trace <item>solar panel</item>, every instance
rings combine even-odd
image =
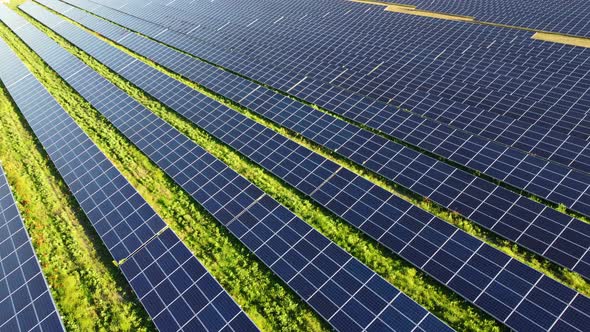
[[[59,46],[34,27],[28,25],[14,31],[77,91],[92,104],[117,128],[180,185],[268,266],[305,301],[338,330],[373,328],[384,330],[411,329],[446,331],[451,329],[427,311],[267,195],[166,123]],[[150,307],[149,299],[142,296],[146,308]],[[14,26],[11,21],[4,21],[10,27]]]
[[[233,300],[182,243],[171,230],[162,228],[158,232],[137,247],[135,251],[126,256],[120,266],[124,274],[160,331],[197,330],[257,331],[255,326]],[[82,191],[91,192],[91,186],[99,187],[93,192],[108,192],[108,187],[118,187],[114,199],[122,204],[110,207],[111,211],[107,216],[92,212],[91,205],[85,203],[97,196],[87,196],[85,201],[79,191],[74,194],[85,210],[90,221],[98,232],[108,219],[126,217],[129,225],[137,225],[142,220],[151,220],[165,226],[163,222],[74,122],[24,66],[6,44],[0,43],[0,54],[4,60],[0,66],[0,78],[7,85],[9,92],[72,191],[77,186],[83,187]],[[52,303],[38,267],[36,271],[30,258],[27,262],[23,261],[22,276],[16,271],[0,281],[0,286],[8,286],[4,291],[10,290],[12,296],[0,302],[1,315],[8,315],[0,329],[12,327],[18,322],[21,331],[32,330],[38,327],[52,332],[61,327],[55,308],[51,311],[47,305]],[[19,249],[1,262],[8,272],[13,260],[26,259],[32,252],[30,248],[20,243],[25,228],[21,228],[12,242],[7,241],[0,244],[8,249],[13,242]],[[90,168],[92,176],[70,177],[73,162]],[[22,20],[4,7],[0,7],[7,10],[0,13],[0,19],[10,26]],[[21,33],[35,35],[30,25],[21,25]],[[131,205],[125,206],[125,197],[140,207],[134,210]],[[103,181],[105,172],[114,177],[114,182]],[[109,248],[112,254],[120,254],[117,246]],[[35,300],[33,305],[25,306],[30,295]],[[101,237],[108,246],[109,232]],[[206,294],[206,298],[197,298],[199,293]],[[8,307],[12,302],[15,306],[11,312]],[[76,143],[73,149],[66,141]],[[26,287],[21,287],[25,280],[29,280]],[[13,296],[18,296],[18,300],[10,301]],[[19,313],[14,317],[10,317],[14,311]],[[83,154],[94,149],[93,154]],[[2,196],[1,205],[6,197]]]
[[[160,331],[259,331],[252,322],[230,296],[192,254],[171,229],[167,229],[143,247],[121,265],[121,270]]]
[[[23,9],[42,22],[48,24],[60,34],[119,73],[124,77],[158,98],[173,109],[188,117],[217,137],[250,157],[303,192],[310,194],[318,187],[317,195],[311,196],[322,203],[323,196],[335,199],[326,206],[342,217],[417,266],[426,270],[443,283],[448,284],[453,275],[461,274],[461,280],[475,284],[486,274],[494,287],[486,287],[476,290],[480,295],[470,298],[474,288],[470,289],[455,281],[450,284],[451,288],[483,308],[500,320],[506,319],[502,311],[511,312],[519,302],[504,301],[498,294],[490,294],[487,290],[510,289],[510,284],[495,283],[494,279],[503,269],[509,277],[523,265],[510,260],[506,255],[486,245],[436,218],[376,187],[365,180],[347,171],[340,171],[337,165],[286,139],[217,103],[150,67],[140,62],[102,42],[68,23],[63,22],[34,5],[23,5]],[[166,53],[165,48],[146,41],[143,46],[161,55]],[[463,272],[464,264],[455,264],[469,257],[474,257],[467,269],[476,269],[478,273]],[[209,74],[187,60],[182,62],[188,68]],[[452,248],[463,247],[470,241],[478,243],[464,248],[464,254]],[[441,255],[429,260],[445,242],[451,244],[441,249]],[[481,261],[495,265],[495,269],[482,269]],[[505,257],[506,263],[499,263],[491,257]],[[125,35],[126,41],[137,39],[132,35]],[[240,87],[234,82],[226,82],[227,86]],[[355,196],[364,196],[355,204]],[[522,315],[533,315],[537,313],[526,312]],[[77,12],[68,9],[68,14]],[[198,110],[192,105],[200,105]],[[117,35],[125,34],[118,30]],[[150,82],[159,82],[155,86]],[[125,64],[123,69],[116,69]]]
[[[123,44],[161,64],[168,67],[278,123],[283,125],[332,150],[452,210],[460,213],[481,225],[551,260],[586,276],[590,275],[588,248],[590,244],[590,226],[579,220],[564,215],[533,201],[409,149],[393,143],[307,107],[238,77],[135,35],[124,35]],[[214,115],[223,112],[232,112],[214,103],[202,101],[203,97],[174,80],[162,74],[155,80],[155,71],[140,63],[135,63],[120,70],[121,74],[171,107],[246,155],[264,167],[340,215],[344,215],[342,200],[336,193],[343,191],[346,186],[327,181],[338,166],[322,167],[332,171],[314,171],[322,162],[303,164],[289,160],[291,154],[306,159],[310,152],[279,151],[273,156],[273,147],[261,147],[265,145],[286,145],[283,141],[269,142],[274,139],[272,132],[259,135],[262,126],[253,126],[252,121],[235,114],[230,122],[227,115]],[[94,43],[85,48],[116,71],[119,63],[130,62],[118,59],[112,51],[95,49]],[[83,43],[90,41],[74,34],[72,30],[63,25],[55,27],[57,31]],[[363,220],[372,213],[360,212],[366,204],[352,207],[360,210],[347,215],[355,220]],[[192,109],[191,105],[207,105],[200,113]],[[224,119],[232,125],[222,124],[217,118]],[[158,87],[147,82],[160,81]],[[478,162],[487,162],[479,158],[473,158]],[[100,28],[100,34],[108,33]],[[256,142],[244,144],[245,140]],[[317,172],[325,173],[318,177]],[[253,133],[246,133],[249,128]]]
[[[17,208],[16,203],[3,170],[0,165],[0,331],[28,331],[32,330],[45,331],[65,331],[59,314],[44,276],[22,219]],[[6,45],[0,39],[0,55],[5,59],[2,50]]]

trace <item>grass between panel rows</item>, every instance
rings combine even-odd
[[[224,228],[197,204],[154,164],[124,137],[20,40],[7,29],[2,26],[3,37],[10,40],[11,45],[29,65],[35,75],[123,174],[131,182],[162,217],[181,237],[185,243],[214,276],[235,299],[262,330],[269,331],[298,331],[302,330],[319,331],[328,331],[328,325],[304,303],[281,281]],[[95,238],[89,246],[103,247],[99,238]],[[106,303],[103,311],[108,312],[117,309]],[[126,300],[137,307],[137,300],[132,296]],[[137,327],[152,328],[149,322]],[[111,319],[110,324],[116,327],[119,322]],[[64,288],[64,285],[55,285],[56,289]],[[94,330],[90,328],[82,330]]]
[[[51,11],[113,46],[133,56],[204,94],[247,116],[251,119],[279,133],[333,161],[396,195],[454,225],[516,259],[572,288],[585,295],[590,297],[590,283],[580,275],[556,264],[482,227],[455,211],[450,210],[434,202],[371,171],[356,163],[305,138],[299,134],[261,116],[237,103],[214,92],[207,88],[189,80],[174,72],[112,41],[49,9]],[[557,207],[560,212],[565,213],[565,208]],[[316,109],[321,110],[317,105],[310,105]],[[185,54],[192,55],[179,51]]]
[[[196,126],[139,89],[62,38],[36,22],[36,24],[63,46],[122,89],[225,163],[269,194],[328,237],[421,304],[459,330],[488,331],[501,330],[502,326],[483,312],[467,303],[458,296],[383,247],[328,211],[314,203],[308,198],[229,147],[214,138]],[[287,133],[284,129],[272,127],[282,133]],[[207,93],[211,97],[221,100],[218,96]]]

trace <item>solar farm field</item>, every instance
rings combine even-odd
[[[590,36],[589,9],[585,1],[449,0],[440,1],[258,0],[12,0],[0,5],[0,331],[590,331]]]

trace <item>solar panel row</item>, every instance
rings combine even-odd
[[[547,0],[522,1],[510,0],[503,0],[485,1],[481,0],[461,1],[446,0],[442,1],[412,0],[386,0],[382,2],[407,4],[416,6],[420,9],[462,15],[474,16],[478,20],[483,21],[562,33],[590,37],[590,19],[588,15],[590,7],[587,1],[578,0],[563,2],[558,2]]]
[[[516,271],[529,269],[516,261],[450,226],[391,195],[373,186],[367,181],[347,171],[339,170],[338,166],[232,111],[131,57],[34,5],[23,5],[21,8],[138,86],[189,118],[231,146],[244,153],[297,188],[310,195],[316,186],[320,195],[311,194],[313,198],[326,197],[325,191],[341,203],[328,204],[337,214],[363,230],[418,266],[431,273],[439,280],[485,309],[500,320],[504,320],[508,311],[516,309],[514,305],[523,301],[506,301],[497,290],[508,290]],[[533,310],[520,314],[528,318],[513,325],[522,328],[527,324],[532,328],[538,327],[531,322],[538,313]],[[476,279],[488,274],[488,280],[495,286],[478,288]],[[111,30],[126,41],[135,39],[133,35],[126,35],[121,31]],[[497,269],[482,270],[482,263],[495,265]],[[496,265],[497,257],[505,257],[506,265]],[[421,220],[430,220],[426,226],[412,226],[413,222],[425,223]],[[467,264],[453,264],[470,257],[474,259]],[[335,204],[348,204],[349,209],[340,210]],[[450,280],[456,277],[460,278],[472,287],[466,287],[464,283]],[[145,46],[152,50],[159,48],[157,43]],[[354,204],[354,196],[363,196],[358,204]],[[531,299],[526,299],[540,308],[542,304]],[[461,248],[471,240],[473,245],[468,248]],[[197,66],[189,66],[194,70],[202,72]],[[475,269],[477,273],[468,273],[468,269]],[[450,244],[438,250],[441,244]],[[67,14],[73,14],[76,10],[69,10]],[[395,220],[394,216],[401,216],[400,220]],[[503,275],[494,281],[495,275]]]
[[[321,315],[337,329],[346,330],[374,329],[379,330],[421,330],[444,331],[451,329],[406,296],[253,185],[149,111],[39,31],[29,25],[14,31],[78,92],[93,105],[117,128],[212,214]],[[170,315],[183,315],[182,311],[171,310]],[[144,297],[145,307],[150,311],[149,299]],[[140,286],[136,285],[137,293],[141,294]],[[151,250],[149,243],[145,250]]]
[[[37,258],[21,217],[18,210],[4,171],[0,165],[0,331],[65,331],[58,311],[52,297],[46,281],[41,270],[40,263]],[[0,39],[0,57],[5,60],[5,55],[3,51],[5,46],[4,42]]]
[[[375,56],[375,48],[382,45],[376,41],[371,43],[363,50],[356,38],[353,44],[334,36],[349,35],[336,33],[335,28],[348,29],[352,24],[334,14],[317,22],[306,22],[304,29],[298,17],[302,15],[301,10],[294,11],[290,8],[280,8],[272,15],[285,14],[279,25],[264,18],[245,28],[253,20],[235,23],[234,18],[224,13],[215,13],[214,18],[231,20],[220,24],[199,20],[198,25],[194,23],[194,15],[203,15],[202,5],[195,10],[189,6],[174,2],[167,7],[155,1],[147,5],[135,6],[136,0],[123,2],[127,8],[139,7],[132,14],[148,18],[174,30],[187,32],[192,36],[253,57],[262,58],[278,67],[318,78],[322,77],[325,81],[388,102],[391,98],[394,105],[399,106],[416,90],[438,98],[442,96],[465,107],[474,106],[481,111],[486,110],[536,122],[542,127],[569,132],[587,137],[589,122],[579,120],[575,115],[584,115],[590,102],[584,94],[588,87],[589,79],[580,79],[580,72],[588,70],[587,57],[578,56],[563,58],[565,51],[548,53],[544,58],[532,52],[544,50],[539,42],[531,42],[529,33],[522,32],[515,34],[504,29],[463,25],[463,29],[446,29],[448,24],[425,23],[432,26],[426,39],[425,28],[415,31],[417,25],[407,21],[401,26],[392,26],[393,31],[402,31],[385,41],[396,46],[394,50],[388,50],[387,57]],[[503,59],[510,50],[516,54],[507,59]],[[235,13],[226,1],[226,12]],[[454,31],[459,34],[450,40],[448,35]],[[530,64],[531,58],[539,58],[538,62]],[[414,39],[410,42],[406,41],[410,36]],[[382,22],[391,25],[391,20]],[[374,17],[365,15],[368,20]]]
[[[369,72],[370,76],[364,76],[362,78],[363,80],[372,82],[373,85],[377,83],[388,87],[394,86],[398,86],[400,83],[407,84],[410,79],[414,82],[422,82],[423,77],[416,78],[414,77],[409,77],[401,74],[396,77],[391,78],[389,74],[384,75],[383,71],[385,71],[388,66],[387,61],[383,62],[376,62],[371,65],[373,66],[366,66],[365,67],[366,63],[361,66],[367,68],[375,68],[375,65],[380,65],[378,69],[373,72]],[[267,50],[268,47],[261,47],[257,50],[259,56],[263,51],[264,53],[271,52],[285,52],[292,56],[296,51],[289,49],[285,50],[282,44],[277,45],[278,41],[274,40],[273,48]],[[354,64],[350,64],[346,63],[346,72],[341,76],[339,76],[335,82],[338,82],[346,77],[350,76],[355,71]],[[474,98],[478,96],[485,96],[488,94],[483,91],[479,91],[474,94],[468,93],[463,95],[468,98]],[[223,39],[227,42],[227,40],[232,39],[231,37],[232,31],[228,34],[227,28],[224,27],[223,31],[216,32],[218,35],[222,33],[227,37]],[[445,72],[449,69],[441,70],[443,69],[438,69],[438,70],[446,73],[442,78],[440,75],[435,75],[435,80],[446,80],[449,75]],[[394,65],[396,65],[396,69],[403,70],[411,69],[414,67],[408,64],[404,66],[400,66],[399,62]],[[282,58],[278,55],[274,56],[271,54],[267,54],[271,61],[279,61],[275,59],[283,60],[284,54]],[[305,50],[304,55],[308,57],[310,52],[307,51],[309,48],[297,46],[301,54],[301,50]],[[420,54],[411,54],[412,61],[417,61],[417,59],[424,57]],[[333,75],[343,72],[342,68],[338,67],[334,67],[333,71]],[[288,41],[282,41],[287,48],[289,44],[293,48],[293,41],[291,37]],[[519,86],[519,84],[512,84],[507,88],[510,88],[510,94],[514,94],[514,88]],[[317,61],[322,61],[322,58],[316,58],[312,65],[316,67],[318,66]],[[207,35],[207,31],[204,32],[200,30],[198,30],[199,37],[202,37],[203,34]],[[350,56],[343,56],[339,54],[338,59],[340,62],[342,58],[350,58]],[[555,112],[557,116],[559,116],[558,120],[563,117],[562,112]],[[312,52],[319,49],[318,45],[312,45],[315,46],[311,48]],[[297,63],[297,65],[301,67],[300,61],[291,61],[291,64]],[[315,70],[326,71],[325,67],[321,68],[312,68]],[[494,80],[494,84],[501,85],[497,78]],[[520,105],[528,105],[533,103],[526,103],[523,101]],[[257,43],[261,38],[255,34]],[[392,79],[396,80],[395,85],[394,83],[387,81]],[[373,93],[377,93],[373,90],[376,90],[374,86],[372,86],[371,89]],[[557,125],[553,122],[549,122],[550,126],[554,126]],[[469,70],[469,75],[473,76],[473,70]],[[433,66],[431,65],[437,61],[433,61],[435,62],[425,64],[428,66]],[[464,41],[470,43],[474,42],[471,39]],[[500,106],[511,101],[503,101]],[[464,60],[460,64],[461,66],[465,66]],[[232,49],[237,49],[237,47],[232,44]],[[379,79],[374,79],[370,77],[371,76],[373,77],[378,76]],[[422,71],[426,72],[427,67],[426,69],[421,68]],[[561,105],[562,104],[568,101],[561,101]],[[513,107],[510,109],[518,109],[520,108]],[[398,80],[401,76],[404,80]],[[257,22],[254,26],[261,24]],[[280,24],[285,24],[282,20]],[[316,75],[318,73],[312,73],[312,75]],[[251,32],[251,35],[254,35],[254,32]],[[432,61],[432,59],[430,60],[426,59],[426,61]],[[409,83],[409,85],[414,85],[413,83]],[[498,105],[495,109],[499,109]],[[426,84],[427,87],[431,84]],[[368,73],[364,72],[363,75]],[[172,4],[176,6],[176,3]],[[247,47],[250,45],[244,45]],[[338,65],[342,67],[342,64]],[[444,88],[448,88],[445,85]],[[403,99],[403,95],[400,97]],[[288,67],[289,63],[286,64]],[[251,55],[253,53],[250,51]],[[516,92],[517,96],[519,94]],[[464,101],[468,99],[463,99]],[[252,29],[251,27],[248,29]],[[273,31],[277,29],[273,29]],[[357,81],[353,81],[353,83]]]
[[[114,258],[127,259],[121,266],[125,276],[160,331],[201,330],[256,331],[255,326],[233,300],[173,233],[147,204],[76,124],[26,68],[3,41],[0,48],[3,61],[0,65],[0,78],[59,171]],[[0,281],[0,285],[8,285],[6,291],[10,290],[11,297],[0,303],[3,320],[0,329],[16,327],[23,331],[38,329],[53,331],[60,329],[61,325],[50,298],[38,266],[30,266],[37,262],[26,255],[32,255],[31,247],[21,244],[24,229],[20,228],[20,236],[14,236],[0,245],[13,244],[18,250],[1,262],[8,272],[14,260],[23,260],[22,275],[15,271]],[[104,226],[117,222],[112,231],[116,234],[137,234],[141,241],[128,256],[121,256],[120,247],[111,245],[110,232],[103,232]],[[5,7],[0,7],[0,19],[10,27],[18,30],[23,38],[35,37],[39,32]],[[150,238],[144,237],[141,229],[147,223],[143,219],[161,228]],[[107,206],[109,210],[106,214],[98,211]],[[26,305],[32,297],[34,305]],[[3,306],[12,304],[14,309]]]
[[[194,39],[160,26],[160,32],[152,33],[159,26],[104,7],[95,8],[84,0],[67,0],[69,2],[92,8],[99,14],[137,30],[173,46],[202,57],[248,76],[282,89],[294,95],[382,131],[387,134],[411,143],[446,158],[462,164],[518,188],[532,193],[556,203],[562,203],[568,207],[583,214],[590,214],[590,196],[587,192],[590,181],[590,176],[508,147],[502,144],[469,134],[451,127],[398,110],[384,109],[378,106],[372,107],[373,102],[329,84],[314,80],[301,75],[297,76],[276,68],[270,69],[261,62],[238,56],[235,52],[226,52],[199,42]],[[290,80],[288,85],[282,84],[288,77]],[[344,105],[334,109],[333,105]]]
[[[482,180],[397,144],[390,142],[302,105],[229,73],[218,69],[151,41],[135,35],[125,35],[120,42],[143,55],[227,97],[248,107],[258,113],[298,132],[310,139],[351,159],[364,166],[425,196],[442,205],[459,212],[485,227],[491,229],[539,254],[586,276],[590,276],[590,255],[587,250],[590,245],[590,225],[557,212],[540,204]],[[351,206],[333,195],[322,196],[329,187],[316,189],[325,182],[314,173],[310,179],[305,177],[315,166],[300,165],[301,171],[295,171],[298,164],[285,160],[282,165],[268,157],[268,153],[260,153],[260,147],[268,138],[258,139],[259,143],[244,144],[245,139],[235,139],[241,135],[255,141],[256,134],[246,135],[244,129],[254,125],[245,125],[243,118],[226,119],[240,125],[233,136],[227,125],[218,125],[208,117],[192,110],[190,106],[199,102],[188,96],[187,88],[173,88],[175,80],[163,78],[155,79],[150,70],[138,63],[124,68],[123,75],[162,100],[190,119],[198,123],[220,138],[309,195],[315,190],[313,197],[340,215],[348,215],[354,224],[360,225],[369,213],[365,204],[354,206],[352,211],[343,208]],[[102,28],[106,23],[76,10],[69,10],[66,14],[75,19],[94,28],[103,35],[112,38],[120,36],[124,33],[120,30],[110,37],[109,30]],[[112,68],[127,62],[113,57],[113,52],[94,50],[97,57],[106,63],[113,63]],[[59,33],[72,35],[68,28],[57,26]],[[284,159],[293,153],[288,151],[281,152]],[[377,205],[369,211],[385,209]],[[161,82],[157,87],[147,82]],[[326,173],[325,178],[331,178],[330,173]],[[338,192],[346,186],[341,184]],[[278,147],[285,144],[273,143]],[[330,202],[326,197],[334,197]],[[266,148],[269,152],[275,148]],[[285,170],[294,170],[288,174]]]

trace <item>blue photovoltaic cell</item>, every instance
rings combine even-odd
[[[462,253],[454,249],[456,245],[475,240],[451,226],[419,210],[381,190],[374,188],[365,180],[349,172],[338,171],[338,166],[270,131],[192,90],[148,66],[137,61],[66,22],[33,5],[25,5],[21,7],[31,15],[54,29],[63,36],[169,106],[191,119],[228,144],[252,158],[274,173],[304,192],[311,193],[315,186],[331,192],[331,197],[336,196],[336,200],[326,206],[357,227],[362,224],[361,229],[417,266],[423,268],[441,282],[448,283],[450,278],[457,273],[468,283],[480,283],[482,275],[489,275],[488,283],[494,286],[477,289],[462,287],[460,282],[453,282],[450,287],[469,299],[501,320],[521,302],[539,303],[536,298],[519,301],[528,292],[516,293],[506,299],[494,291],[498,289],[510,289],[510,285],[494,279],[496,275],[509,276],[523,264],[513,262],[504,264],[509,259],[506,255],[491,248],[477,240],[473,246]],[[113,33],[123,39],[125,44],[137,39],[135,35],[128,35],[111,27],[107,30],[99,29],[100,33],[108,37]],[[410,218],[399,221],[401,228],[388,225],[384,216],[392,217],[404,211]],[[164,59],[161,55],[175,51],[144,41],[143,46],[160,54],[159,59]],[[55,8],[57,3],[52,3],[55,9],[67,10],[67,14],[80,21],[80,15],[76,15],[77,11],[64,6]],[[455,263],[473,255],[471,264],[465,267]],[[339,211],[336,202],[342,202],[351,209],[346,213]],[[425,222],[430,218],[430,224],[421,230],[411,223]],[[436,247],[448,243],[432,260],[427,258],[436,252]],[[481,262],[492,264],[497,268],[481,269]],[[462,268],[478,270],[479,274],[458,271]],[[369,192],[355,205],[353,196],[362,196],[364,192]],[[405,247],[402,239],[404,233],[413,235],[404,239],[411,242]],[[98,27],[107,28],[106,22],[95,19]],[[360,215],[375,216],[362,222],[358,219]],[[539,313],[525,311],[527,316],[532,318]],[[322,203],[322,195],[314,195],[315,199]],[[190,68],[199,68],[198,63],[191,64]],[[387,228],[391,228],[390,234],[383,234]],[[227,81],[227,85],[240,86]],[[149,82],[159,82],[154,87]],[[200,105],[200,110],[190,105]],[[540,290],[548,295],[549,290]],[[350,202],[344,202],[345,195]],[[469,297],[475,291],[477,296]],[[332,177],[336,181],[326,181]],[[502,269],[508,273],[501,274]],[[186,65],[188,61],[181,62]]]
[[[165,224],[143,199],[111,164],[67,114],[28,71],[11,50],[2,41],[0,51],[3,61],[0,65],[0,77],[26,119],[71,189],[79,185],[82,189],[77,192],[89,193],[92,185],[95,194],[84,200],[82,194],[75,194],[76,199],[84,206],[88,217],[98,231],[106,218],[112,220],[113,213],[125,217],[130,226],[142,225],[136,221],[146,220],[163,228]],[[127,258],[120,267],[160,331],[197,330],[257,331],[256,327],[219,284],[181,242],[171,230],[166,229],[160,234],[152,233],[128,256],[118,256],[119,259]],[[32,263],[37,261],[31,258],[23,264],[23,275],[12,273],[0,281],[1,291],[9,291],[20,298],[14,301],[14,310],[18,311],[17,317],[11,317],[11,311],[4,305],[11,305],[10,298],[2,299],[0,315],[7,315],[5,325],[0,326],[0,330],[4,331],[4,327],[16,327],[16,321],[24,332],[34,327],[36,318],[43,330],[54,331],[60,328],[59,318],[55,310],[51,311],[46,307],[51,300],[38,267],[36,275]],[[26,234],[22,227],[12,241],[0,242],[0,256],[5,271],[9,271],[11,262],[26,258],[32,251],[22,244],[15,253],[4,259],[1,253],[13,243],[18,246]],[[93,208],[85,203],[110,190],[114,193],[111,199],[122,204],[110,207],[111,211],[106,217],[92,212]],[[71,181],[67,170],[75,163],[89,167],[91,176],[81,176]],[[11,12],[0,18],[11,26],[15,23],[22,27],[23,33],[30,27],[19,24],[20,18]],[[34,305],[25,306],[27,295],[36,299]],[[113,181],[104,181],[102,169],[106,169]],[[113,256],[122,254],[116,245],[110,248]],[[197,292],[202,292],[208,297],[196,300]],[[27,287],[15,288],[16,283],[20,285],[28,279]],[[3,207],[8,196],[1,196],[0,203]],[[77,147],[72,148],[66,141],[75,143]],[[109,242],[108,231],[102,238]],[[121,232],[130,232],[129,228],[123,228]],[[40,103],[28,103],[29,99]],[[85,156],[84,151],[93,151]],[[143,234],[140,229],[134,234]],[[95,166],[87,166],[94,161]],[[1,184],[0,189],[4,190],[5,186]],[[13,228],[12,224],[5,229]]]
[[[113,35],[113,27],[106,29],[108,23],[76,11],[63,8],[73,18],[91,25],[106,37],[121,37],[121,43],[139,53],[253,110],[354,161],[385,177],[417,192],[450,209],[460,213],[477,223],[559,264],[586,276],[590,276],[590,225],[555,211],[545,206],[431,158],[312,109],[243,79],[136,35],[118,31]],[[336,206],[338,202],[325,202],[318,198],[325,190],[319,186],[332,174],[320,170],[312,172],[324,162],[319,161],[309,164],[297,162],[297,158],[307,158],[311,152],[299,147],[294,155],[284,139],[245,118],[185,87],[180,83],[139,62],[126,65],[128,56],[95,42],[56,20],[55,29],[81,45],[87,45],[86,50],[128,79],[172,108],[308,195],[315,189],[313,197],[338,214],[343,215]],[[203,105],[198,112],[191,108],[195,104]],[[44,0],[44,3],[55,6],[58,2]]]
[[[2,167],[0,166],[0,331],[29,331],[33,330],[42,331],[65,331],[58,311],[52,297],[26,230]],[[2,49],[7,46],[0,39],[0,55],[4,62],[5,58]]]
[[[116,127],[236,236],[304,300],[338,330],[359,330],[363,329],[449,331],[449,327],[354,258],[236,173],[102,77],[31,25],[22,26],[15,32],[77,91],[90,102]],[[10,21],[5,21],[11,28],[18,25]],[[163,311],[163,320],[169,311]]]

